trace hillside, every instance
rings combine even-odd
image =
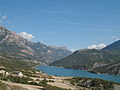
[[[117,41],[111,44],[104,48],[102,49],[105,50],[120,50],[120,40]]]
[[[0,56],[4,56],[2,57],[6,56],[4,55],[8,56],[4,58],[14,58],[23,59],[28,62],[38,63],[43,64],[48,64],[54,61],[62,58],[70,54],[72,54],[70,53],[72,52],[67,49],[60,47],[55,48],[55,47],[48,46],[39,42],[36,43],[29,41],[28,40],[23,38],[16,33],[8,30],[5,28],[1,26],[0,27]]]
[[[84,50],[80,50],[76,51],[72,54],[58,61],[56,61],[50,64],[50,65],[62,67],[74,69],[87,70],[95,72],[104,73],[115,75],[120,75],[120,71],[119,73],[120,67],[119,69],[120,63],[119,65],[120,61],[120,41],[116,41],[118,42],[115,42],[100,50],[96,50],[94,49],[90,50],[88,49]]]

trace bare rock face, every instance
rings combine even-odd
[[[27,52],[31,52],[32,53],[33,50],[32,50],[32,48],[31,48],[27,45],[27,42],[28,42],[27,40],[21,37],[17,33],[7,30],[6,28],[0,26],[0,43],[3,47],[2,48],[5,47],[3,45],[6,45],[7,48],[9,49],[10,46],[11,46],[11,48],[10,49],[12,49],[12,45],[13,45],[13,47],[15,47],[16,46],[17,49],[18,47],[21,48],[20,50],[17,51],[21,51],[22,48],[23,48],[23,50],[26,50]],[[33,43],[31,42],[31,43]],[[28,53],[28,54],[30,54]],[[14,48],[15,49],[15,48]],[[2,49],[3,50],[3,49]],[[13,51],[14,51],[14,50]]]
[[[93,68],[95,68],[108,65],[109,64],[107,64],[104,62],[96,62],[93,66]]]
[[[120,63],[116,63],[118,64],[114,64],[107,67],[108,71],[109,71],[108,74],[115,75],[120,75]]]
[[[89,87],[87,88],[92,87],[93,83],[92,84],[92,80],[88,80],[84,81],[84,80],[80,83],[78,83],[82,86],[87,87]]]
[[[7,42],[13,42],[19,45],[26,45],[24,44],[28,41],[24,39],[18,35],[14,32],[8,30],[3,27],[0,27],[0,43]]]
[[[24,58],[32,60],[34,60],[46,63],[47,64],[59,59],[60,59],[72,53],[72,52],[66,49],[62,48],[54,48],[46,45],[39,42],[35,43],[27,40],[27,39],[22,38],[21,36],[16,33],[12,31],[10,31],[5,28],[1,26],[0,27],[0,52],[6,54],[12,55],[20,58]]]
[[[70,82],[71,82],[71,84],[79,88],[79,86],[82,87],[80,86],[88,88],[90,90],[113,90],[115,84],[118,85],[116,83],[109,81],[107,81],[99,79],[83,78],[77,77],[76,78],[72,78]]]

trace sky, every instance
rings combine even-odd
[[[101,48],[117,40],[119,40],[120,36],[120,0],[0,0],[1,4],[0,5],[0,25],[1,25],[15,32],[19,33],[22,37],[26,38],[35,42],[41,42],[48,45],[63,46],[65,46],[70,49],[73,50],[88,48]]]

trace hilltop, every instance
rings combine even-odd
[[[120,75],[120,40],[118,41],[117,41],[111,44],[100,50],[94,49],[90,49],[78,50],[76,51],[72,54],[60,60],[54,62],[50,64],[50,65],[62,67],[74,69],[87,70],[93,72],[101,73],[105,73],[115,75]]]

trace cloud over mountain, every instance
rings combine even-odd
[[[35,37],[31,34],[26,33],[28,32],[21,32],[17,34],[24,38],[30,41]]]
[[[88,49],[101,49],[107,46],[107,44],[106,46],[103,42],[102,44],[96,45],[94,45],[88,46]]]

